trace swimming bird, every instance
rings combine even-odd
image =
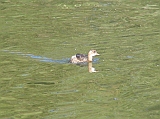
[[[88,55],[82,54],[77,53],[76,55],[72,56],[69,62],[69,63],[78,64],[79,63],[92,62],[93,58],[93,56],[99,55],[101,54],[98,54],[96,50],[90,50],[88,53]]]

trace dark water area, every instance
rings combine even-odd
[[[61,119],[65,118],[70,119],[134,119],[159,119],[160,115],[160,28],[160,0],[135,0],[131,1],[123,0],[113,0],[107,1],[101,0],[97,1],[93,0],[69,0],[65,1],[45,0],[25,0],[21,1],[1,0],[0,5],[0,78],[0,119],[17,119],[21,118],[26,119],[31,118],[54,119]],[[95,57],[93,62],[86,65],[77,65],[68,63],[71,56],[77,53],[82,53],[87,54],[90,49],[95,49],[101,55]]]

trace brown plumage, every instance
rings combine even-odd
[[[79,53],[71,57],[70,61],[69,62],[74,64],[86,62],[92,62],[93,56],[99,55],[96,50],[90,50],[88,54],[88,55],[83,54],[79,54]]]

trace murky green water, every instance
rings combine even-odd
[[[160,25],[160,0],[134,0],[130,1],[124,0],[97,1],[87,0],[79,0],[75,1],[71,0],[64,1],[56,0],[25,0],[21,1],[15,0],[1,0],[0,3],[0,89],[0,118],[9,118],[13,119],[24,118],[62,119],[64,118],[71,119],[139,119],[159,119],[160,115]],[[100,72],[94,73],[88,73],[88,66],[79,66],[66,63],[69,58],[76,53],[86,53],[91,49],[96,49],[101,55],[97,57],[96,63],[93,63],[93,67]]]

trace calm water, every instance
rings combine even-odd
[[[87,0],[69,0],[65,1],[45,0],[25,0],[21,1],[15,0],[1,0],[0,5],[0,82],[0,119],[15,119],[22,118],[62,119],[126,119],[159,119],[160,115],[160,28],[160,0],[134,0],[130,1],[124,0],[113,0],[107,1],[101,0],[97,1]],[[66,63],[70,57],[76,53],[86,53],[91,49],[96,49],[101,55],[95,58],[95,63],[92,64],[95,69],[99,71],[95,73],[88,73],[88,66],[79,66]]]

